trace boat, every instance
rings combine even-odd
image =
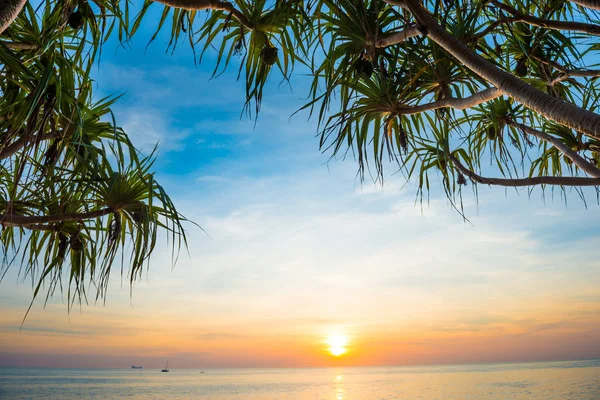
[[[168,360],[166,363],[166,367],[165,368],[160,371],[162,372],[169,372],[168,364]]]
[[[144,367],[142,366],[138,366],[132,365],[131,368],[134,369],[141,369]]]

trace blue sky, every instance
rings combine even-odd
[[[99,94],[125,93],[113,109],[118,120],[142,151],[149,152],[158,141],[157,176],[187,217],[199,223],[207,233],[190,226],[190,249],[172,271],[166,246],[158,248],[145,281],[138,283],[130,299],[128,287],[114,275],[106,304],[89,305],[69,315],[59,295],[44,309],[38,301],[21,332],[18,328],[32,292],[27,284],[17,284],[17,272],[14,268],[0,285],[0,365],[81,366],[119,367],[134,363],[161,366],[165,357],[178,366],[276,366],[325,365],[336,361],[307,355],[333,332],[345,332],[354,347],[353,364],[388,364],[532,360],[600,357],[600,263],[598,256],[600,213],[593,194],[587,209],[574,193],[566,202],[548,193],[507,190],[481,186],[479,202],[467,194],[464,205],[472,224],[464,222],[437,188],[432,191],[429,204],[415,204],[416,186],[388,173],[385,187],[356,180],[357,165],[352,159],[334,160],[319,152],[315,123],[302,115],[289,119],[307,95],[306,78],[294,78],[291,90],[274,75],[267,87],[257,124],[239,116],[244,102],[243,83],[236,81],[236,68],[211,81],[213,62],[210,56],[198,67],[184,42],[173,55],[167,54],[164,34],[145,50],[153,25],[148,22],[127,49],[108,43],[96,75]],[[62,345],[68,340],[73,346],[65,355]],[[261,346],[274,349],[266,355]]]

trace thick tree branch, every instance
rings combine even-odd
[[[28,0],[0,0],[0,34],[4,32],[6,29],[17,17]]]
[[[421,33],[417,26],[411,26],[401,31],[392,34],[379,40],[375,44],[377,48],[382,48],[397,44],[405,41],[412,37],[421,35]]]
[[[515,20],[510,22],[525,22],[535,26],[556,30],[562,30],[586,33],[594,35],[600,35],[600,25],[571,21],[558,21],[545,19],[529,15],[523,14],[514,8],[503,3],[497,0],[491,0],[491,3],[495,5],[504,11],[509,13],[515,17]]]
[[[5,147],[0,150],[0,160],[8,158],[15,154],[29,143],[39,141],[50,140],[59,136],[55,133],[47,133],[38,136],[30,137],[23,136],[15,141],[9,145]]]
[[[600,115],[594,113],[560,99],[554,97],[535,88],[508,72],[504,71],[469,48],[442,28],[435,18],[421,4],[418,0],[385,0],[388,2],[408,10],[415,18],[423,33],[471,70],[507,95],[543,116],[558,123],[581,132],[586,135],[600,139]]]
[[[236,9],[234,7],[232,3],[226,1],[212,0],[152,0],[154,1],[171,7],[192,10],[205,10],[209,9],[214,10],[220,10],[229,12],[235,18],[246,28],[250,30],[254,30],[254,26],[243,13]]]
[[[461,110],[470,108],[502,96],[502,92],[496,88],[489,88],[464,98],[451,98],[443,99],[433,102],[421,105],[406,107],[400,107],[397,113],[406,115],[411,114],[416,114],[421,112],[433,110],[441,108],[451,108]]]
[[[598,0],[572,0],[570,1],[584,7],[593,9],[598,10],[600,10],[600,1]]]
[[[450,154],[449,158],[453,165],[462,173],[477,183],[510,187],[517,187],[541,185],[579,186],[600,186],[600,178],[572,177],[565,177],[545,176],[525,178],[490,178],[481,176],[467,168],[456,158]]]
[[[571,160],[579,168],[593,177],[600,178],[600,170],[586,160],[557,138],[541,131],[513,121],[508,121],[509,125],[519,129],[525,133],[536,137],[542,140],[549,142]]]

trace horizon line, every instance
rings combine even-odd
[[[516,361],[505,361],[458,363],[420,364],[379,365],[372,365],[316,366],[289,366],[267,367],[207,367],[203,368],[199,367],[190,367],[170,368],[168,369],[185,370],[254,370],[277,369],[330,369],[334,368],[338,369],[363,368],[399,368],[422,367],[468,366],[509,364],[562,363],[573,362],[600,361],[600,356],[593,358],[569,359],[546,360]],[[96,368],[80,367],[55,367],[33,366],[12,366],[0,365],[0,369],[41,369],[56,370],[60,369],[69,370],[131,370],[132,363],[129,367],[115,367],[111,368],[101,367]],[[162,367],[146,367],[139,365],[144,369],[153,369]]]

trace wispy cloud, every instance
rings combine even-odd
[[[123,107],[117,113],[119,123],[130,138],[138,150],[145,154],[149,154],[157,145],[160,152],[166,152],[180,149],[184,144],[185,138],[189,135],[189,131],[179,130],[171,125],[165,116],[161,115],[160,111],[153,109],[138,107]]]

